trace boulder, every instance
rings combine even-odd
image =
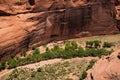
[[[92,69],[91,68],[88,72],[87,78],[84,80],[120,80],[120,68],[119,70],[120,62],[120,58],[119,60],[118,56],[120,52],[120,50],[119,50],[117,51],[116,51],[109,56],[104,57],[101,59],[96,63],[95,64]]]

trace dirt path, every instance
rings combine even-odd
[[[33,69],[34,68],[35,69],[43,66],[47,64],[52,64],[62,61],[62,59],[50,59],[52,60],[41,61],[36,63],[30,64],[24,66],[16,67],[19,68],[32,68]]]

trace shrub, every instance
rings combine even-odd
[[[17,78],[18,74],[14,74],[14,78]]]
[[[12,54],[11,56],[12,60],[15,56],[15,54]]]
[[[85,52],[83,48],[81,47],[79,47],[77,51],[78,55],[77,53],[77,56],[82,57],[84,57],[84,52]]]
[[[26,50],[25,50],[21,52],[21,56],[24,56],[25,57],[27,53],[26,54]]]
[[[33,55],[38,54],[40,54],[39,48],[35,48],[34,52],[33,50]]]
[[[70,42],[67,42],[65,45],[65,50],[70,50],[70,49],[74,50],[78,48],[78,46],[76,42],[74,41]]]
[[[9,64],[8,69],[16,68],[18,66],[18,62],[16,60],[12,59],[11,59],[9,60],[8,61],[8,66]]]
[[[67,44],[65,44],[65,50],[73,49],[71,47],[71,44],[69,43]]]
[[[70,44],[70,41],[66,40],[63,41],[63,42],[66,46],[66,44]]]
[[[25,60],[26,63],[26,60],[28,64],[29,62],[32,63],[37,62],[41,60],[41,56],[40,55],[42,54],[34,54],[30,56]]]
[[[0,65],[0,71],[4,69],[2,65]]]
[[[90,48],[86,49],[84,53],[84,57],[93,56],[94,58],[96,54],[95,53],[95,49],[93,48]]]
[[[78,80],[84,80],[87,76],[87,72],[85,71],[83,71],[81,78]]]
[[[61,48],[57,45],[55,45],[53,49],[55,51],[60,49]]]
[[[73,49],[77,49],[78,48],[78,44],[74,41],[73,42],[72,40],[71,45],[73,48]]]
[[[113,46],[114,46],[114,44],[109,42],[104,42],[103,47],[105,48],[109,48]]]
[[[39,69],[38,67],[37,72],[41,72],[42,71],[40,67]]]
[[[17,60],[18,64],[19,65],[23,65],[27,64],[27,58],[20,58]]]
[[[100,48],[101,41],[97,40],[93,41],[94,43],[94,48]]]
[[[46,52],[50,50],[49,49],[47,46],[46,51]]]
[[[1,61],[0,70],[0,71],[4,69],[5,69],[6,65],[6,62],[4,60],[2,63]]]
[[[101,41],[97,40],[93,40],[95,41],[87,41],[86,44],[86,48],[100,48]]]
[[[100,57],[103,55],[110,55],[108,54],[112,53],[112,51],[108,51],[108,50],[101,48],[103,49],[90,48],[86,49],[85,52],[84,57],[90,56],[95,57],[97,56]]]
[[[35,77],[35,72],[32,72],[31,77]]]
[[[93,41],[87,41],[86,44],[86,48],[92,48],[94,43]]]
[[[55,58],[55,55],[51,52],[50,51],[42,54],[42,59],[44,60],[51,59]]]
[[[57,58],[62,58],[64,53],[64,49],[60,48],[60,49],[55,50],[57,51],[52,51],[52,52],[56,59]]]
[[[64,50],[63,55],[62,59],[63,58],[68,59],[68,58],[72,58],[76,56],[75,53],[76,55],[76,51],[74,50]]]
[[[87,67],[86,71],[87,70],[88,70],[92,68],[96,61],[95,59],[94,59],[90,61],[88,66]]]

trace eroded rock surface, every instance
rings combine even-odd
[[[0,58],[1,58],[6,55],[16,53],[21,51],[26,48],[27,49],[29,48],[33,45],[40,45],[43,43],[49,42],[51,41],[65,39],[78,37],[91,36],[95,35],[114,34],[119,33],[119,28],[118,30],[115,18],[115,7],[114,3],[116,3],[109,0],[93,0],[65,0],[36,0],[32,3],[26,0],[10,0],[10,3],[5,0],[1,0],[0,3]]]
[[[120,66],[120,61],[119,56],[120,50],[117,51],[113,53],[112,54],[112,55],[105,57],[101,59],[94,65],[92,69],[88,71],[88,75],[86,79],[84,80],[120,80],[120,68],[119,70]]]

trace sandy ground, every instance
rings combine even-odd
[[[67,59],[59,59],[61,58],[57,59],[53,59],[44,61],[36,62],[38,63],[29,64],[24,66],[20,66],[16,68],[18,69],[21,68],[25,68],[36,69],[43,66],[48,64],[52,64],[60,62],[69,61],[74,61],[78,60],[76,61],[80,60],[79,61],[84,59],[89,60],[93,59],[97,59],[99,58],[91,57],[86,57],[82,58],[76,57],[77,58]],[[0,80],[5,80],[8,76],[14,69],[10,69],[10,70],[7,69],[0,72]],[[72,78],[75,79],[78,77],[71,75],[68,75]]]
[[[41,67],[47,64],[52,64],[62,61],[62,59],[50,59],[52,60],[48,60],[35,63],[26,65],[24,66],[20,66],[16,68],[32,68],[30,69]],[[0,72],[0,80],[3,80],[3,77],[7,76],[15,69],[9,69],[11,70],[6,69]]]

